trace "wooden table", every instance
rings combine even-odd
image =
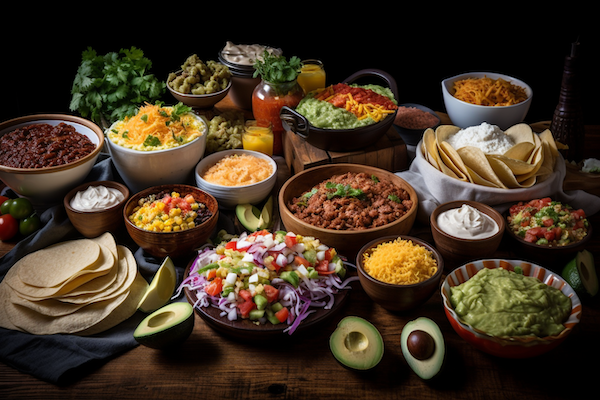
[[[386,399],[390,398],[419,399],[453,398],[460,399],[545,399],[573,398],[598,392],[596,360],[600,357],[600,296],[584,302],[582,321],[563,344],[549,353],[533,359],[515,360],[492,357],[473,348],[454,332],[444,314],[439,292],[418,309],[402,314],[392,314],[372,302],[355,281],[347,302],[340,311],[316,329],[274,342],[243,343],[218,333],[208,327],[198,315],[193,333],[179,350],[167,353],[140,346],[125,353],[86,373],[75,383],[59,387],[23,374],[4,364],[0,364],[0,398],[5,399],[138,399],[186,399],[199,398],[222,399]],[[351,371],[338,364],[330,352],[328,340],[340,319],[347,315],[355,315],[368,319],[378,328],[384,339],[385,353],[381,363],[375,369],[365,372]],[[424,315],[437,322],[444,335],[447,353],[443,372],[432,382],[423,381],[406,365],[400,349],[400,333],[406,322]],[[590,127],[587,138],[586,157],[599,156],[600,127]],[[509,241],[504,241],[494,257],[518,258]],[[600,236],[596,233],[588,248],[600,261]],[[429,227],[415,226],[413,234],[432,242]],[[600,215],[591,218],[593,224],[600,227]],[[5,252],[10,246],[3,246]]]

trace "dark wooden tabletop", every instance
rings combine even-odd
[[[91,370],[84,370],[80,379],[66,386],[59,386],[41,381],[0,362],[0,399],[197,399],[367,399],[435,399],[439,398],[468,399],[553,399],[575,398],[598,391],[596,360],[600,355],[600,296],[584,302],[581,321],[565,342],[545,355],[529,359],[506,359],[494,357],[475,349],[454,332],[444,313],[440,295],[437,291],[426,304],[412,311],[401,314],[390,313],[372,302],[363,291],[358,282],[354,282],[349,296],[343,307],[322,324],[303,332],[273,341],[243,342],[219,333],[208,326],[196,314],[195,327],[190,337],[177,351],[165,352],[139,346]],[[346,315],[360,316],[374,324],[383,336],[385,351],[382,361],[371,371],[357,372],[344,368],[334,358],[329,348],[329,338],[339,321]],[[446,347],[446,357],[443,371],[432,381],[423,381],[406,364],[400,349],[400,334],[405,323],[422,316],[429,317],[439,325],[443,333]],[[597,157],[600,153],[600,127],[588,127],[586,139],[586,157]],[[509,240],[505,239],[494,257],[519,258]],[[600,238],[596,232],[588,248],[600,261]],[[416,225],[413,234],[433,242],[429,228]],[[600,216],[594,215],[590,220],[600,227]],[[1,257],[11,246],[3,244]],[[448,270],[456,266],[446,263]]]

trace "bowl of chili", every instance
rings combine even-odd
[[[280,110],[280,116],[285,129],[295,134],[313,146],[323,150],[343,152],[356,150],[370,146],[377,142],[393,125],[397,110],[381,120],[370,125],[347,129],[335,129],[319,128],[312,125],[307,118],[292,108],[285,106]],[[398,98],[397,84],[394,78],[386,72],[378,69],[365,69],[357,72],[345,79],[342,83],[351,84],[361,79],[372,79],[383,80],[391,91],[396,99]]]
[[[89,173],[96,162],[104,144],[104,135],[100,127],[91,121],[77,116],[54,114],[38,114],[19,117],[0,123],[0,179],[10,188],[20,196],[27,197],[35,204],[46,204],[54,202],[60,202],[67,192],[82,182]]]

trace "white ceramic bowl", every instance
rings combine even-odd
[[[0,165],[0,179],[9,187],[20,196],[27,197],[35,204],[45,204],[58,200],[62,200],[63,196],[74,187],[81,183],[89,173],[96,162],[104,144],[104,136],[101,128],[91,121],[83,118],[69,115],[53,114],[41,114],[20,117],[0,123],[0,136],[11,132],[18,128],[34,124],[46,123],[55,126],[62,122],[74,126],[77,132],[86,136],[96,145],[96,149],[86,156],[74,162],[65,165],[42,168],[13,168]]]
[[[462,74],[443,80],[441,84],[444,103],[447,113],[453,125],[463,128],[479,125],[484,122],[495,125],[504,130],[524,120],[527,114],[531,104],[533,92],[529,85],[518,79],[502,74],[490,72],[471,72]],[[488,77],[492,79],[496,79],[501,78],[513,84],[524,88],[528,96],[526,100],[520,103],[509,106],[490,106],[474,105],[458,99],[453,96],[453,82],[468,78],[480,78]]]
[[[225,209],[232,209],[238,204],[242,204],[246,203],[255,204],[260,202],[266,198],[271,192],[276,182],[277,176],[277,163],[269,156],[259,152],[239,149],[234,149],[214,153],[206,157],[197,164],[195,171],[195,178],[197,186],[201,189],[211,194],[217,199],[219,206]],[[233,154],[249,154],[267,160],[273,166],[273,172],[268,178],[260,182],[248,185],[232,187],[210,183],[203,179],[202,176],[206,170],[223,158]]]
[[[192,179],[192,174],[195,166],[204,154],[208,132],[208,122],[203,117],[193,114],[199,119],[203,120],[205,128],[202,136],[184,145],[170,149],[151,151],[140,151],[126,148],[114,143],[109,138],[107,141],[112,159],[119,174],[132,193],[136,193],[149,187],[167,184],[176,184],[185,183]]]

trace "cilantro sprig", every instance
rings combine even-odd
[[[262,61],[258,57],[255,61],[254,65],[255,71],[253,75],[255,77],[260,76],[265,81],[275,84],[285,83],[294,81],[297,77],[302,66],[302,62],[297,56],[292,56],[288,61],[285,56],[272,54],[265,50],[262,56]]]
[[[332,182],[327,182],[325,185],[326,189],[331,189],[327,193],[327,198],[330,199],[337,196],[342,197],[350,197],[361,198],[365,193],[360,189],[354,189],[349,184],[345,185],[340,183],[336,184]]]
[[[166,83],[158,80],[154,75],[147,73],[152,64],[150,60],[144,56],[143,51],[135,47],[128,49],[122,49],[118,52],[110,52],[104,55],[99,55],[89,46],[88,49],[82,52],[82,60],[74,79],[71,91],[72,96],[69,108],[84,117],[89,118],[105,129],[114,122],[129,116],[135,115],[138,105],[147,102],[152,102],[164,95]]]

